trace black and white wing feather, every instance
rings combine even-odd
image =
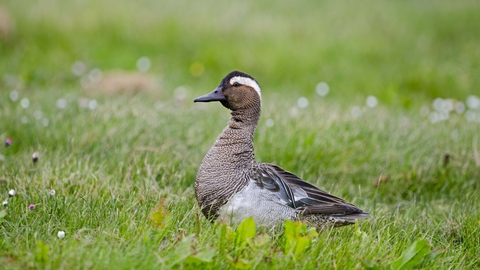
[[[276,193],[283,203],[291,207],[297,209],[305,215],[315,214],[342,217],[351,219],[362,218],[367,218],[369,214],[342,199],[323,191],[299,178],[299,177],[273,164],[257,163],[256,173],[253,177],[257,184],[261,187]]]

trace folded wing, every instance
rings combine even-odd
[[[348,219],[367,218],[369,214],[342,199],[323,191],[299,178],[299,177],[273,164],[260,163],[256,171],[256,174],[253,178],[259,186],[276,193],[279,198],[287,205],[300,211],[305,215],[325,215],[345,218]]]

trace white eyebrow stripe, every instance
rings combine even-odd
[[[260,98],[261,98],[261,90],[257,82],[251,78],[239,76],[236,76],[230,79],[230,84],[233,85],[234,83],[238,83],[242,85],[246,85],[251,87],[255,89],[257,92]]]

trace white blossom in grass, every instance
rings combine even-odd
[[[17,91],[15,90],[14,90],[10,92],[10,98],[12,101],[16,101],[18,99],[19,95]]]
[[[448,99],[444,100],[444,106],[443,110],[448,112],[453,111],[455,107],[454,106],[454,101],[451,99]]]
[[[23,98],[20,102],[21,106],[24,108],[28,108],[30,106],[30,102],[28,98]]]
[[[34,152],[32,155],[32,160],[34,164],[38,161],[39,157],[39,153],[38,152]]]
[[[462,114],[465,110],[466,108],[464,103],[462,102],[457,102],[455,105],[455,110],[457,113],[458,114]]]
[[[62,109],[66,108],[67,104],[67,100],[65,98],[61,98],[56,101],[56,106],[58,109]]]
[[[8,205],[8,200],[4,200],[2,203],[3,208],[4,207],[7,207]]]
[[[474,95],[471,95],[467,97],[466,103],[468,108],[473,109],[480,109],[480,98]]]
[[[305,97],[300,97],[299,99],[298,97],[297,104],[299,108],[306,108],[308,106],[309,102],[307,98]]]
[[[97,108],[98,104],[96,100],[90,100],[88,104],[89,109],[91,110],[95,110]]]
[[[468,110],[465,114],[465,118],[466,118],[468,122],[473,122],[475,119],[476,118],[475,113],[473,110]]]
[[[63,239],[65,236],[65,232],[64,231],[60,231],[57,233],[57,237],[60,239]]]
[[[439,112],[433,111],[435,112],[431,112],[429,115],[429,119],[431,123],[435,123],[440,121],[440,117]]]
[[[76,75],[76,76],[80,76],[85,73],[86,69],[86,64],[84,62],[80,61],[76,61],[72,66],[72,73]]]
[[[441,111],[445,109],[445,101],[441,98],[437,98],[433,101],[432,106],[436,111]]]
[[[438,112],[439,120],[441,121],[445,121],[449,119],[449,112],[448,110],[445,110]]]
[[[137,60],[136,65],[139,71],[143,73],[147,72],[149,70],[151,66],[151,62],[149,58],[144,56],[145,57],[141,57]]]
[[[316,93],[320,96],[326,96],[329,92],[330,89],[329,88],[328,84],[324,82],[321,82],[316,85]]]
[[[10,197],[13,197],[16,193],[17,192],[13,189],[11,189],[11,191],[10,189],[8,193]]]
[[[366,104],[368,107],[373,108],[377,106],[378,105],[378,101],[376,97],[372,95],[371,95],[369,96],[368,96],[366,100]]]
[[[51,196],[55,196],[56,193],[54,189],[51,190],[47,193]]]
[[[88,76],[89,76],[89,78],[90,82],[97,83],[101,81],[102,77],[102,71],[100,69],[96,68],[92,70],[91,70]]]
[[[268,127],[272,127],[274,124],[274,120],[270,118],[266,120],[266,126]]]

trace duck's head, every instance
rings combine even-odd
[[[234,111],[252,108],[256,108],[260,109],[261,103],[261,92],[260,87],[256,80],[251,76],[245,73],[238,71],[232,71],[220,82],[219,86],[210,93],[196,98],[193,102],[203,102],[220,101],[222,105],[231,110]]]

